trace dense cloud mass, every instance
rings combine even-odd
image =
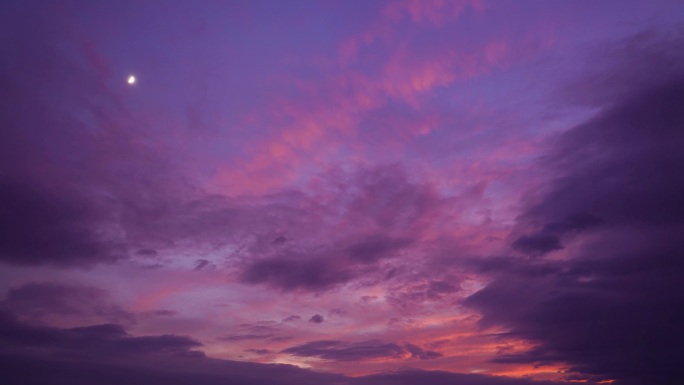
[[[0,209],[3,213],[0,225],[0,254],[5,260],[24,265],[43,263],[88,263],[89,259],[95,258],[107,260],[116,258],[116,254],[105,246],[96,233],[90,228],[95,220],[94,213],[90,212],[74,202],[61,202],[59,197],[55,197],[32,186],[23,186],[19,183],[4,181],[0,188]]]
[[[576,379],[594,381],[617,379],[620,384],[679,384],[681,360],[676,352],[684,341],[681,324],[684,320],[684,289],[681,278],[684,268],[684,178],[684,73],[661,84],[641,89],[608,106],[597,116],[563,134],[547,161],[554,178],[547,193],[523,215],[524,220],[543,225],[537,234],[521,237],[513,243],[513,249],[543,253],[562,248],[558,238],[547,234],[553,231],[563,236],[572,249],[572,259],[520,261],[492,272],[495,280],[466,301],[483,312],[482,326],[499,324],[511,328],[508,335],[533,341],[539,345],[524,354],[500,355],[494,361],[505,363],[535,363],[568,362],[571,370],[581,373]],[[572,229],[584,229],[582,238],[567,233]],[[590,219],[584,221],[571,220],[579,216]]]
[[[2,334],[2,349],[4,353],[24,353],[30,355],[37,349],[46,356],[61,355],[84,359],[88,357],[93,358],[117,358],[135,355],[160,353],[202,355],[199,351],[190,350],[203,344],[186,337],[170,335],[135,337],[129,336],[121,325],[114,324],[106,324],[65,329],[32,325],[18,321],[12,314],[2,313],[0,318]]]

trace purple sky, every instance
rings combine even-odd
[[[0,367],[6,384],[87,384],[418,385],[556,385],[575,382],[624,385],[681,384],[684,308],[684,6],[680,0],[609,0],[179,1],[8,1],[0,5],[0,304]]]

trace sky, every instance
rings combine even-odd
[[[0,265],[0,365],[4,384],[99,384],[440,385],[681,384],[684,303],[684,5],[680,0],[421,0],[83,1],[5,0],[0,5]]]

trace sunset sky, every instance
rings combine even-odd
[[[0,6],[0,346],[0,384],[145,385],[556,385],[574,383],[629,385],[682,385],[684,326],[684,3],[680,0],[229,0],[47,1],[4,0]]]

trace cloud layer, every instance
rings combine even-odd
[[[571,382],[628,385],[677,383],[684,302],[681,285],[684,218],[684,66],[681,4],[676,0],[581,2],[518,2],[415,0],[360,2],[124,1],[109,4],[77,1],[65,3],[4,2],[0,9],[0,136],[0,364],[14,383],[57,384],[62,383],[235,384],[554,384]]]
[[[533,362],[541,365],[552,362],[567,362],[572,370],[582,374],[575,378],[593,381],[616,379],[625,384],[660,383],[676,383],[678,367],[675,351],[684,336],[677,324],[684,316],[681,305],[684,301],[679,277],[684,269],[682,262],[684,207],[680,198],[684,193],[684,184],[679,176],[684,168],[684,125],[684,76],[674,76],[665,83],[639,89],[622,96],[595,117],[563,134],[545,161],[554,176],[545,194],[522,215],[525,221],[544,225],[535,233],[519,237],[511,246],[518,251],[545,254],[562,248],[560,239],[569,247],[569,259],[522,260],[493,273],[494,281],[466,301],[483,312],[482,326],[500,324],[510,328],[508,334],[534,341],[538,346],[522,354],[501,355],[493,360],[500,362]]]

